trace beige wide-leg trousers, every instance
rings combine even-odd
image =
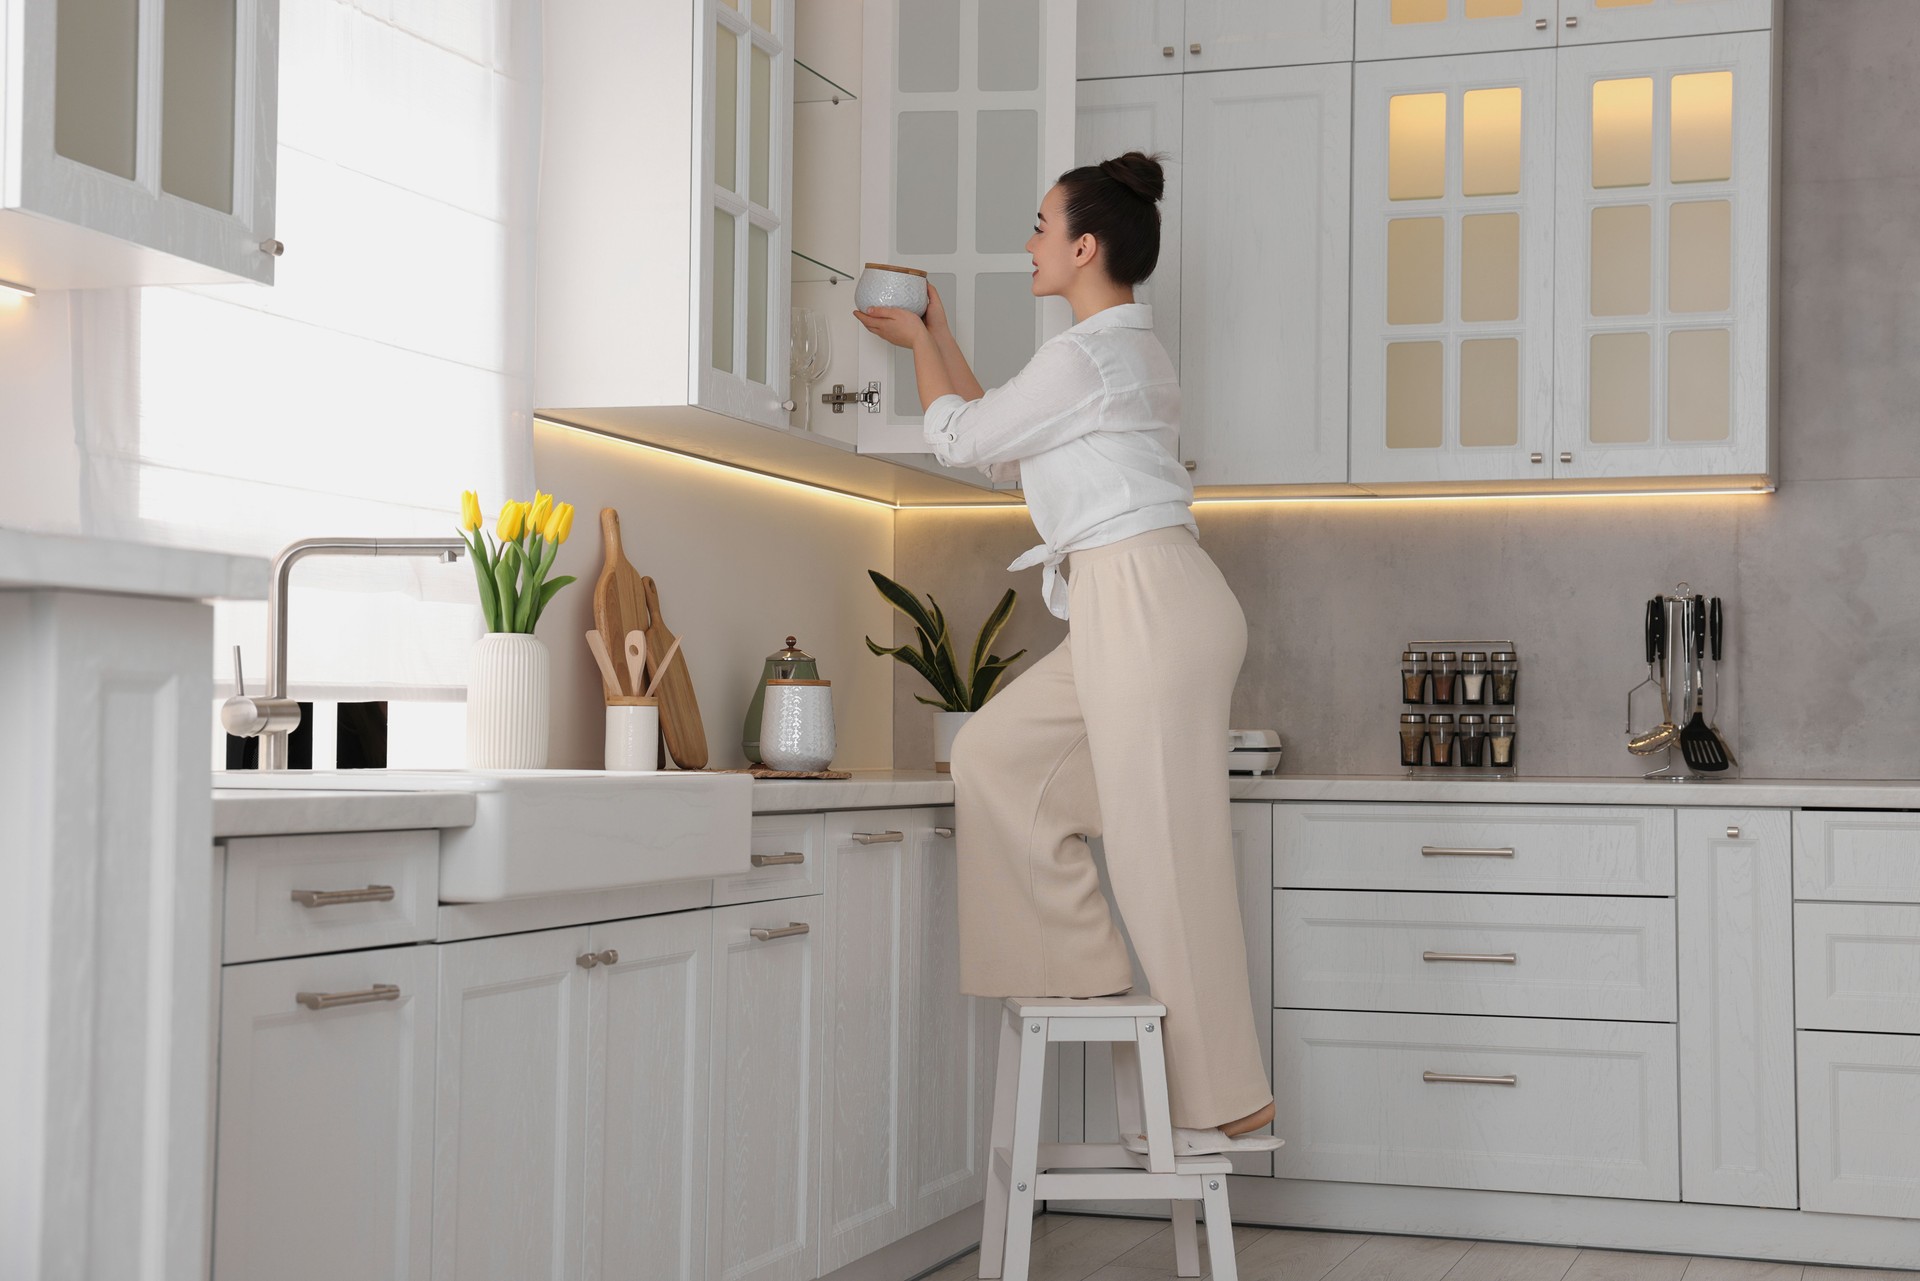
[[[1087,837],[1101,835],[1114,898],[1155,999],[1164,1003],[1171,1114],[1176,1125],[1203,1129],[1250,1115],[1271,1101],[1255,1030],[1238,900],[1225,761],[1230,699],[1248,642],[1244,614],[1219,571],[1187,528],[1175,527],[1145,533],[1068,558],[1071,628],[1067,640],[1000,691],[963,727],[954,744],[962,989],[973,996],[1093,996],[1123,991],[1133,982],[1127,951],[1101,892]]]

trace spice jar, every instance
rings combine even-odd
[[[1451,706],[1455,701],[1455,688],[1458,669],[1458,655],[1452,651],[1434,651],[1431,657],[1432,685],[1432,703]]]
[[[1489,764],[1496,769],[1512,769],[1516,763],[1516,718],[1510,714],[1495,714],[1490,716],[1487,741]]]
[[[1403,702],[1410,705],[1422,705],[1427,702],[1426,687],[1428,678],[1429,656],[1427,652],[1410,650],[1403,652],[1401,664]]]
[[[1491,657],[1491,668],[1492,702],[1497,705],[1510,706],[1516,704],[1518,665],[1518,655],[1513,651],[1495,651]]]
[[[1405,713],[1400,718],[1400,757],[1402,766],[1417,767],[1424,763],[1424,750],[1427,739],[1427,724],[1425,715],[1418,713]]]
[[[1485,760],[1485,716],[1475,713],[1464,713],[1459,717],[1457,742],[1455,750],[1458,765],[1471,768],[1483,767]]]
[[[1464,705],[1483,705],[1487,702],[1488,670],[1488,660],[1486,652],[1466,651],[1460,655],[1459,673],[1456,679],[1458,702]]]
[[[1455,742],[1454,715],[1446,713],[1436,713],[1429,717],[1430,762],[1435,766],[1450,766],[1454,764],[1454,750]]]

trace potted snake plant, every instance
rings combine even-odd
[[[963,723],[989,699],[1008,668],[1026,653],[1024,649],[1004,659],[990,651],[1015,609],[1016,592],[1009,588],[984,621],[965,667],[960,663],[946,617],[929,592],[924,605],[917,594],[879,572],[870,570],[868,574],[883,597],[913,624],[916,642],[885,648],[868,636],[865,643],[873,654],[893,657],[924,677],[938,697],[915,696],[918,702],[934,707],[935,769],[949,772],[953,741]]]

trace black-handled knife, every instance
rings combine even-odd
[[[1708,631],[1711,656],[1716,664],[1721,661],[1723,650],[1723,612],[1721,598],[1715,597],[1709,602]]]

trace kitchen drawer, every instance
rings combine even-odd
[[[1920,1118],[1920,1037],[1842,1032],[1801,1031],[1798,1038],[1801,1209],[1812,1211],[1920,1218],[1920,1144],[1915,1143],[1915,1118]]]
[[[1794,906],[1795,1022],[1801,1028],[1867,1032],[1920,1033],[1920,905],[1805,902]]]
[[[1275,806],[1275,882],[1286,887],[1669,896],[1674,886],[1674,823],[1671,809],[1604,806],[1437,805],[1300,803]]]
[[[1276,1177],[1671,1200],[1679,1198],[1675,1028],[1664,1024],[1281,1009],[1275,1013],[1273,1059],[1278,1132],[1288,1140],[1274,1155]],[[1513,1084],[1429,1079],[1431,1074],[1513,1080]]]
[[[1900,812],[1797,811],[1794,815],[1793,845],[1795,899],[1920,903],[1920,814]]]
[[[1274,892],[1274,1003],[1279,1006],[1475,1015],[1504,1015],[1673,1022],[1676,1016],[1675,925],[1672,899],[1280,889]]]
[[[753,818],[751,851],[756,867],[750,872],[714,878],[713,901],[714,907],[823,893],[824,814],[787,813],[758,815]]]
[[[434,939],[438,896],[438,830],[246,838],[227,841],[223,961],[230,963],[346,950]]]

